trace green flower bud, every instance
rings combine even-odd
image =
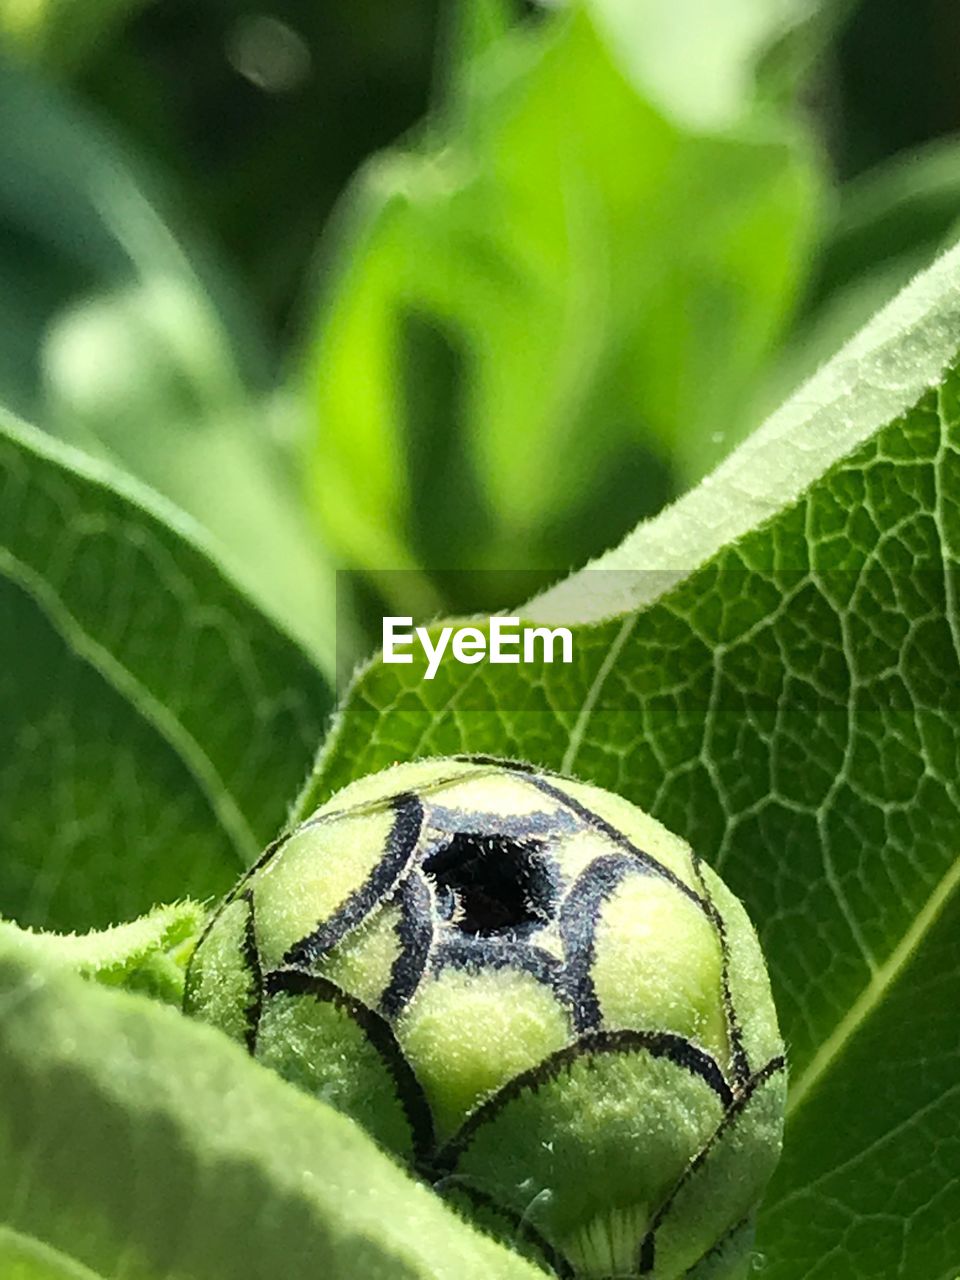
[[[783,1049],[760,945],[740,903],[684,842],[619,796],[522,765],[483,758],[456,758],[398,765],[349,786],[265,854],[216,913],[196,950],[187,978],[186,1010],[221,1027],[286,1079],[351,1115],[474,1220],[563,1276],[734,1279],[750,1270],[753,1213],[780,1153],[786,1085]]]

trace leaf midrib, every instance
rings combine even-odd
[[[908,964],[960,885],[960,855],[938,883],[898,944],[883,963],[874,972],[869,982],[790,1088],[787,1107],[788,1124],[803,1106],[819,1082],[842,1052],[847,1043],[881,1003],[888,991]]]
[[[188,769],[234,849],[241,867],[247,867],[258,855],[260,844],[242,811],[212,760],[185,726],[130,670],[88,633],[69,610],[49,579],[25,564],[6,548],[0,546],[0,573],[21,587],[39,607],[74,654],[93,668],[163,739]]]

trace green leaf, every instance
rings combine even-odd
[[[241,582],[326,668],[333,670],[333,571],[318,545],[296,476],[279,441],[289,430],[290,407],[268,401],[253,375],[269,363],[235,288],[204,247],[187,246],[170,225],[159,184],[139,172],[122,145],[70,100],[14,62],[0,62],[0,269],[0,285],[5,301],[3,341],[0,345],[0,403],[94,454],[109,457],[195,517],[232,556]]]
[[[944,1280],[960,1258],[960,1051],[954,1014],[960,1002],[960,791],[960,614],[957,568],[960,539],[960,250],[954,250],[917,281],[696,490],[632,535],[621,548],[527,607],[531,620],[575,623],[573,665],[442,667],[432,682],[423,681],[423,666],[370,665],[358,677],[301,803],[301,814],[348,780],[408,756],[467,751],[525,757],[622,792],[689,840],[744,900],[763,937],[791,1062],[792,1087],[785,1156],[759,1226],[767,1279]]]
[[[25,930],[12,923],[0,921],[0,946],[7,945],[28,960],[62,968],[106,985],[139,991],[178,1006],[182,1003],[186,963],[203,926],[206,911],[198,904],[189,901],[169,906],[161,906],[139,919],[104,930],[78,934],[67,934]]]
[[[22,923],[66,930],[103,926],[187,895],[200,899],[224,892],[283,822],[286,803],[302,777],[330,705],[328,687],[310,660],[251,603],[221,568],[190,521],[113,470],[5,417],[0,419],[0,718],[5,743],[0,760],[0,910]]]
[[[141,1280],[234,1280],[241,1275],[303,1280],[492,1280],[533,1280],[542,1273],[458,1220],[427,1187],[411,1180],[355,1124],[256,1065],[224,1036],[140,997],[108,992],[27,960],[0,943],[0,1269],[23,1280],[96,1280],[122,1275]]]
[[[721,446],[710,437],[738,411],[791,310],[810,239],[819,185],[803,136],[771,112],[757,111],[721,131],[690,131],[656,106],[624,61],[626,46],[609,35],[603,5],[583,2],[536,25],[516,25],[469,63],[455,101],[411,151],[380,156],[361,173],[345,204],[333,243],[336,271],[306,364],[318,421],[311,465],[316,504],[332,542],[361,568],[520,569],[544,573],[584,559],[623,536],[622,511],[653,512]]]

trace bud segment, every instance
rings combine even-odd
[[[749,1270],[753,1212],[780,1153],[786,1085],[783,1051],[762,953],[742,905],[684,843],[620,796],[516,764],[473,757],[404,764],[353,783],[264,855],[215,915],[194,956],[187,979],[186,1008],[244,1042],[255,1056],[297,1085],[348,1113],[483,1226],[563,1275],[595,1278],[643,1276],[656,1280],[736,1280]]]

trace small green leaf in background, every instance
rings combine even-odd
[[[811,144],[798,124],[752,99],[750,65],[799,7],[781,3],[772,19],[756,5],[734,4],[729,43],[710,47],[703,25],[702,76],[678,62],[674,6],[647,6],[643,38],[624,38],[625,8],[590,0],[548,17],[481,40],[482,54],[464,61],[453,98],[409,149],[376,158],[359,176],[334,228],[330,277],[305,366],[317,416],[310,456],[316,505],[333,546],[359,568],[555,570],[571,566],[618,540],[639,514],[652,513],[722,451],[722,439],[792,311],[813,232],[820,182]],[[669,72],[674,95],[658,92]]]
[[[0,762],[0,910],[20,923],[66,930],[106,926],[186,895],[202,899],[224,892],[284,821],[286,802],[303,776],[330,707],[329,688],[307,656],[257,610],[219,566],[190,521],[111,469],[6,418],[0,420],[0,720],[5,740]]]
[[[179,1007],[182,999],[186,963],[203,926],[207,912],[198,903],[184,902],[170,906],[159,907],[139,919],[104,930],[81,934],[62,934],[21,929],[13,923],[0,921],[0,943],[32,962],[63,968],[106,985],[139,991]]]
[[[133,1280],[237,1280],[241,1276],[315,1280],[532,1280],[543,1273],[462,1223],[426,1186],[414,1182],[353,1123],[260,1067],[219,1033],[136,996],[100,989],[25,958],[0,939],[0,1098],[17,1102],[0,1108],[0,1272],[37,1280],[105,1280],[122,1275]]]
[[[299,808],[303,814],[339,786],[399,758],[469,751],[527,758],[621,792],[689,840],[745,902],[762,936],[792,1069],[784,1160],[759,1218],[766,1280],[944,1280],[960,1259],[960,1059],[955,1015],[960,1003],[960,607],[957,602],[960,514],[960,248],[942,258],[699,488],[627,539],[621,548],[529,606],[532,621],[576,624],[573,666],[443,666],[430,683],[420,667],[371,663],[356,681]]]
[[[0,403],[94,454],[107,456],[191,514],[225,547],[244,586],[329,670],[333,668],[334,577],[309,521],[291,465],[280,444],[296,411],[265,389],[267,359],[236,289],[208,253],[185,248],[159,212],[164,202],[140,176],[120,143],[64,95],[10,60],[0,66],[0,287],[4,300],[4,340],[0,345]]]

